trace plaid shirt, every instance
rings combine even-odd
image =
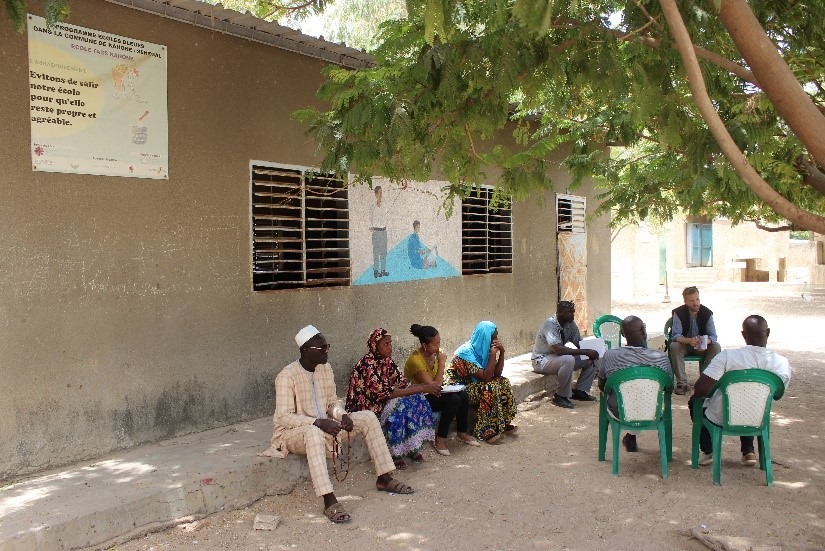
[[[276,401],[273,419],[274,427],[269,455],[279,455],[285,458],[288,453],[287,448],[283,445],[285,433],[290,429],[313,424],[317,418],[332,418],[339,421],[346,412],[336,393],[333,371],[329,364],[319,364],[316,368],[314,374],[305,370],[297,360],[284,368],[277,376],[275,382]],[[320,412],[313,395],[313,378],[314,386],[321,411]]]

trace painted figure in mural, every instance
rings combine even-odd
[[[672,378],[672,371],[667,355],[659,350],[648,349],[646,345],[647,339],[646,327],[643,321],[635,316],[627,316],[621,323],[621,333],[625,339],[626,344],[622,347],[606,351],[600,365],[598,375],[598,387],[603,390],[608,377],[620,370],[639,365],[646,365],[656,367],[664,371]],[[635,432],[627,432],[622,439],[623,444],[628,452],[636,452],[638,448]],[[612,393],[608,398],[608,407],[615,415],[618,411],[616,396]]]
[[[760,315],[749,315],[742,323],[742,333],[746,346],[733,350],[727,350],[716,355],[701,374],[695,385],[693,394],[688,403],[688,409],[692,419],[694,402],[705,397],[716,382],[728,371],[747,369],[762,369],[776,374],[782,381],[786,388],[792,376],[792,370],[786,358],[766,348],[770,330],[767,321]],[[714,424],[721,424],[723,417],[723,399],[718,389],[706,404],[703,415]],[[753,436],[740,436],[741,465],[752,467],[758,463],[754,448]],[[713,462],[711,437],[708,430],[703,425],[700,435],[700,448],[702,454],[699,460],[699,465],[707,465]]]
[[[410,263],[414,269],[425,269],[437,267],[437,245],[431,249],[425,246],[421,241],[419,233],[421,224],[417,219],[413,223],[413,232],[408,238],[407,250]]]
[[[300,330],[295,338],[300,352],[300,359],[286,366],[277,376],[275,382],[276,399],[272,445],[263,455],[285,458],[289,453],[306,454],[313,487],[317,495],[323,498],[325,516],[335,523],[350,522],[351,516],[335,497],[327,466],[327,456],[331,454],[341,430],[355,435],[363,434],[377,475],[376,490],[405,494],[412,494],[414,489],[390,476],[395,467],[377,417],[372,411],[346,412],[337,397],[332,369],[328,362],[329,345],[318,329],[311,325]]]
[[[139,70],[135,66],[128,64],[118,64],[112,68],[113,88],[112,95],[113,99],[128,99],[143,103],[145,102],[137,91],[135,85],[140,76]]]
[[[536,334],[532,352],[531,361],[534,372],[557,375],[557,389],[552,399],[555,405],[565,408],[575,408],[570,398],[582,401],[596,401],[595,397],[589,394],[596,372],[595,360],[598,359],[598,352],[590,349],[578,349],[581,338],[580,330],[574,320],[575,306],[571,301],[560,301],[557,305],[556,314],[545,321]],[[581,370],[574,389],[572,381],[572,373]],[[571,342],[576,348],[564,346]]]
[[[375,186],[374,191],[376,202],[371,206],[370,213],[370,228],[372,235],[373,261],[374,278],[385,277],[390,275],[386,270],[387,244],[387,207],[383,200],[383,191],[381,186]]]
[[[500,341],[496,325],[490,321],[481,321],[475,328],[469,340],[458,348],[446,371],[446,384],[462,384],[466,386],[470,404],[477,406],[477,419],[474,431],[476,437],[489,443],[493,443],[499,440],[503,434],[515,434],[517,427],[511,423],[516,414],[516,409],[510,381],[502,375],[505,351],[502,341]]]
[[[715,356],[721,352],[721,347],[718,342],[712,311],[700,303],[698,287],[692,286],[684,289],[682,293],[684,304],[672,311],[672,317],[671,338],[669,347],[672,369],[676,379],[675,394],[684,395],[688,388],[684,359],[686,355],[694,355],[704,357],[702,362],[706,367]]]
[[[424,395],[434,412],[441,412],[440,418],[433,445],[437,453],[446,456],[450,455],[447,445],[447,435],[454,419],[457,425],[456,440],[471,446],[479,446],[479,441],[468,433],[469,398],[466,389],[450,392],[441,392],[446,366],[446,354],[440,349],[441,338],[435,327],[413,324],[410,328],[410,332],[419,339],[420,345],[405,361],[404,374],[407,380],[425,384],[436,384],[440,391]]]
[[[392,359],[392,335],[384,328],[375,328],[367,340],[368,350],[351,371],[345,409],[350,412],[371,411],[379,418],[396,468],[401,469],[407,468],[403,457],[409,457],[416,462],[423,462],[424,458],[420,451],[426,441],[433,441],[435,436],[432,407],[421,393],[439,394],[442,388],[433,382],[428,383],[410,384],[401,373],[397,365]]]

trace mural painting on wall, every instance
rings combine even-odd
[[[456,212],[448,221],[442,208],[441,188],[444,184],[432,181],[425,183],[411,182],[402,186],[375,177],[372,190],[366,186],[356,186],[350,189],[350,213],[351,217],[350,240],[354,285],[366,285],[424,279],[455,277],[460,275],[461,251],[461,216]]]
[[[60,22],[48,28],[43,17],[28,15],[28,37],[32,168],[38,171],[164,179],[168,178],[167,47]]]

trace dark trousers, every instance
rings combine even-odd
[[[428,394],[425,395],[434,412],[442,412],[436,433],[438,437],[446,438],[454,418],[457,424],[457,432],[465,434],[468,430],[468,423],[469,401],[466,391],[451,393],[445,393],[440,396],[436,396]]]
[[[709,431],[703,425],[700,434],[700,448],[703,453],[712,453],[712,443]],[[754,436],[740,436],[740,449],[742,454],[754,452]],[[690,397],[688,404],[688,408],[692,421],[693,419],[693,404],[695,401],[694,397]]]

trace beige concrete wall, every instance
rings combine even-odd
[[[453,350],[482,318],[496,321],[511,356],[528,350],[539,323],[554,309],[556,295],[554,205],[551,193],[514,205],[514,273],[372,286],[255,293],[251,291],[249,160],[315,166],[314,145],[290,114],[314,101],[323,62],[100,1],[73,3],[70,23],[168,46],[168,75],[170,179],[166,181],[31,172],[26,37],[13,32],[8,22],[0,26],[0,116],[0,156],[3,168],[0,179],[0,364],[4,393],[0,406],[0,479],[6,479],[142,443],[270,414],[273,408],[272,381],[279,370],[296,357],[293,333],[308,322],[320,326],[334,347],[330,356],[340,384],[364,349],[368,331],[380,324],[397,334],[399,357],[415,345],[406,330],[412,322],[439,326],[446,350]],[[609,309],[610,238],[603,220],[590,227],[590,313]],[[593,190],[587,188],[589,206],[594,209]]]

